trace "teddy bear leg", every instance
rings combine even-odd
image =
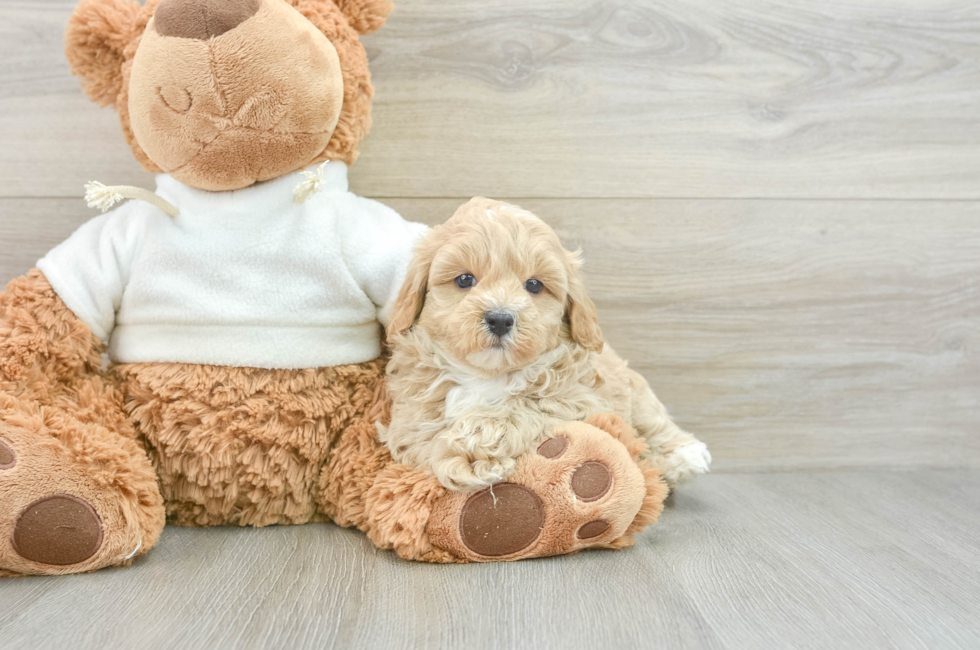
[[[590,418],[588,422],[570,422],[554,428],[550,436],[535,451],[520,458],[514,474],[506,481],[473,493],[447,492],[434,502],[427,532],[432,545],[470,562],[505,561],[570,553],[589,548],[618,548],[634,544],[634,535],[659,517],[668,489],[658,470],[637,459],[646,447],[631,428],[616,416],[603,415]]]
[[[149,550],[155,544],[164,525],[163,506],[149,459],[135,441],[96,424],[82,422],[59,408],[44,407],[0,393],[0,574],[59,574],[84,572],[112,565],[128,564],[134,557]]]
[[[517,468],[509,480],[477,492],[449,491],[429,472],[393,462],[368,420],[345,431],[323,476],[330,499],[329,515],[342,525],[360,527],[379,548],[394,549],[402,558],[440,563],[504,561],[569,553],[590,547],[615,548],[632,545],[634,535],[658,518],[668,489],[659,472],[638,458],[647,445],[617,416],[602,415],[583,422],[562,424],[537,450],[518,459]]]
[[[76,573],[127,562],[137,554],[144,553],[155,544],[164,523],[164,512],[155,474],[123,409],[120,393],[100,372],[102,345],[62,302],[39,271],[34,271],[11,282],[0,296],[0,575]]]
[[[433,546],[426,531],[434,502],[446,491],[431,474],[394,462],[385,446],[380,442],[375,422],[386,422],[388,418],[383,382],[377,387],[375,404],[365,416],[354,421],[340,435],[321,472],[318,498],[320,512],[340,526],[359,528],[380,548],[393,549],[405,558],[437,562],[459,562],[464,560]]]

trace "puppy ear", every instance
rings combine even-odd
[[[598,353],[602,351],[604,344],[602,333],[599,325],[596,307],[588,296],[580,270],[581,264],[581,258],[579,253],[569,253],[569,285],[566,303],[566,318],[570,327],[570,335],[573,340],[587,349]]]
[[[419,244],[408,268],[405,280],[391,311],[389,322],[386,331],[388,338],[405,333],[412,327],[422,310],[427,289],[429,271],[435,251],[427,243],[431,241],[432,233]]]
[[[115,101],[122,87],[122,66],[124,62],[124,51],[136,35],[138,14],[141,10],[140,4],[133,0],[82,0],[76,7],[69,21],[65,36],[65,53],[73,74],[82,77],[84,90],[89,97],[102,107]]]
[[[351,26],[361,35],[368,34],[378,29],[383,25],[393,8],[392,2],[388,0],[333,0],[347,18]]]

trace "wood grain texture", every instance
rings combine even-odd
[[[606,338],[647,379],[681,425],[701,436],[713,450],[716,471],[877,466],[980,466],[980,206],[972,202],[703,200],[531,200],[520,201],[554,226],[569,248],[583,248],[589,292],[598,305]],[[0,199],[1,282],[26,271],[49,249],[95,213],[79,199]],[[387,202],[409,219],[434,224],[444,221],[464,199],[396,199]]]
[[[960,0],[864,0],[815,3],[809,0],[768,0],[757,2],[631,0],[400,0],[386,28],[366,38],[377,90],[374,127],[353,181],[358,194],[389,197],[494,196],[591,197],[779,197],[980,198],[980,2]],[[114,113],[88,104],[64,62],[60,37],[75,0],[0,0],[0,196],[76,196],[85,181],[139,184],[144,178],[124,142]]]
[[[0,640],[9,649],[138,647],[223,648],[466,648],[470,649],[739,648],[976,648],[980,642],[980,478],[971,471],[949,472],[852,472],[709,476],[681,489],[659,524],[642,536],[634,549],[495,565],[436,566],[407,563],[372,547],[361,533],[325,525],[247,529],[166,529],[157,548],[131,567],[63,578],[27,578],[0,582]]]

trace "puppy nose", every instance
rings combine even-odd
[[[496,311],[485,313],[484,320],[492,334],[498,337],[502,337],[509,333],[513,327],[514,323],[514,316],[507,312]]]

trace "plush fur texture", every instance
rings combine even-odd
[[[86,0],[78,5],[70,18],[65,37],[65,51],[72,73],[81,77],[83,87],[87,95],[101,106],[106,106],[116,102],[124,84],[123,67],[127,59],[126,50],[140,32],[138,24],[143,8],[134,0]]]
[[[101,105],[116,104],[124,134],[138,160],[147,171],[172,173],[178,180],[192,186],[213,191],[236,189],[330,159],[352,164],[357,157],[359,144],[371,126],[370,106],[373,93],[366,55],[357,35],[380,27],[391,8],[388,2],[356,0],[336,4],[329,0],[262,0],[258,13],[234,28],[208,41],[161,36],[152,29],[152,16],[160,0],[149,0],[142,6],[128,0],[84,0],[76,7],[66,32],[66,54],[73,73],[82,77],[86,93]],[[165,133],[141,123],[150,109],[166,116],[170,125]],[[302,22],[325,37],[319,40],[300,36]],[[250,57],[238,58],[243,40],[248,41]],[[145,59],[145,65],[137,67],[136,84],[132,83],[135,59]],[[136,57],[146,39],[146,57]]]
[[[390,0],[336,0],[336,4],[347,18],[353,28],[363,35],[370,33],[380,28],[384,23],[392,10],[393,6]]]
[[[447,223],[432,230],[420,244],[388,326],[394,354],[388,368],[389,390],[394,401],[392,424],[381,432],[397,461],[430,468],[444,485],[458,489],[488,485],[512,475],[516,459],[535,447],[556,425],[610,410],[633,424],[648,441],[671,486],[707,469],[710,458],[705,445],[673,423],[644,380],[603,344],[595,308],[585,291],[578,256],[565,250],[552,229],[535,216],[516,206],[478,197],[461,207]],[[493,334],[487,320],[489,314],[506,314],[514,326],[503,335]],[[474,286],[459,288],[455,279],[472,275]],[[538,294],[525,288],[531,279],[544,285]]]
[[[343,97],[343,77],[336,48],[312,23],[282,0],[263,0],[256,13],[234,28],[207,40],[162,36],[152,19],[144,32],[132,64],[129,91],[130,120],[136,139],[149,157],[166,172],[187,185],[213,191],[235,189],[284,175],[312,162],[326,148],[339,118]],[[243,56],[242,52],[270,52],[268,57]]]
[[[40,272],[12,281],[0,296],[0,438],[18,454],[14,467],[0,471],[0,502],[4,505],[0,523],[0,573],[73,573],[129,562],[134,551],[141,555],[154,545],[164,525],[164,508],[154,471],[123,407],[123,396],[111,375],[100,374],[102,344],[62,303]],[[34,563],[15,553],[11,541],[16,512],[42,496],[68,493],[90,503],[102,519],[105,536],[99,552],[80,565],[61,567]]]
[[[646,450],[646,443],[617,415],[599,414],[584,422],[565,423],[553,432],[569,440],[568,450],[553,461],[533,452],[518,459],[511,481],[533,488],[545,505],[545,524],[533,544],[511,555],[492,557],[478,555],[467,546],[460,533],[461,515],[471,496],[466,492],[445,489],[429,471],[392,461],[387,449],[377,443],[373,421],[389,422],[388,401],[380,394],[376,409],[357,425],[347,428],[336,446],[324,476],[325,511],[339,524],[356,526],[365,531],[378,547],[392,549],[405,559],[442,563],[506,561],[568,553],[588,548],[620,548],[634,544],[634,536],[656,521],[662,511],[668,488],[658,469],[638,457]],[[613,488],[598,501],[585,503],[577,499],[569,487],[571,475],[583,462],[599,460],[613,472]],[[601,520],[611,524],[601,536],[587,540],[578,539],[576,533],[586,522]]]
[[[383,376],[383,362],[374,362],[299,371],[223,367],[187,364],[125,364],[118,367],[126,395],[126,407],[139,433],[148,441],[166,504],[168,519],[179,526],[298,524],[316,520],[321,468],[337,438],[368,411]]]
[[[0,467],[0,575],[74,573],[127,564],[154,547],[166,520],[175,525],[264,525],[328,520],[364,530],[378,547],[393,549],[406,559],[434,562],[500,561],[572,552],[588,547],[616,547],[632,544],[633,535],[658,517],[667,490],[658,469],[636,459],[646,446],[621,419],[609,415],[566,425],[557,432],[571,441],[563,457],[550,460],[532,452],[518,459],[512,479],[539,496],[547,517],[533,544],[505,557],[486,557],[468,548],[459,523],[469,494],[449,491],[424,469],[394,462],[376,434],[376,422],[388,423],[391,405],[385,391],[384,361],[309,370],[271,370],[180,364],[127,364],[102,370],[103,345],[57,296],[37,270],[10,283],[0,297],[0,442],[17,457],[12,467]],[[97,552],[83,562],[65,566],[37,563],[20,556],[12,543],[14,529],[25,506],[56,493],[83,500],[97,513],[104,537]],[[570,489],[570,477],[584,461],[602,462],[610,469],[613,487],[599,501],[582,503]],[[610,524],[602,535],[582,541],[575,533],[584,523],[598,518]]]
[[[588,548],[620,548],[634,544],[634,535],[659,517],[668,489],[658,471],[644,462],[637,466],[638,455],[646,446],[619,417],[605,415],[586,422],[568,422],[555,427],[551,432],[553,436],[562,436],[569,441],[566,451],[557,459],[549,459],[539,454],[527,454],[520,457],[509,481],[522,485],[535,485],[535,491],[544,503],[546,526],[531,545],[511,555],[493,557],[493,561],[562,554]],[[458,532],[461,513],[468,499],[466,492],[445,490],[434,504],[434,512],[427,527],[431,543],[457,557],[470,561],[489,561],[466,546]],[[585,463],[598,461],[609,468],[614,478],[609,492],[593,503],[579,500],[569,487],[573,473]],[[609,527],[597,537],[580,539],[578,534],[586,523],[601,520]],[[625,444],[608,445],[610,434]]]

